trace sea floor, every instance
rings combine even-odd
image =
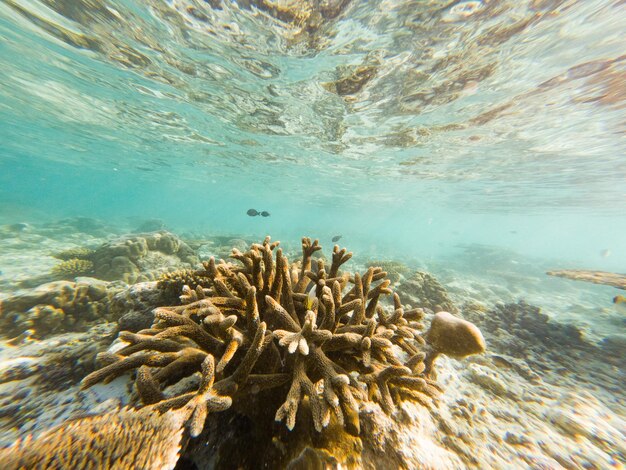
[[[458,361],[442,357],[437,360],[437,379],[445,391],[431,411],[407,402],[397,412],[395,429],[382,438],[381,448],[394,449],[405,468],[598,468],[624,468],[626,462],[626,318],[610,304],[615,289],[548,277],[543,273],[554,266],[494,247],[474,245],[461,247],[455,256],[412,266],[396,260],[383,259],[395,276],[394,287],[401,297],[433,304],[426,307],[436,310],[442,305],[479,326],[487,343],[487,353]],[[148,221],[136,230],[121,230],[90,219],[76,218],[40,225],[20,224],[0,225],[0,446],[7,446],[29,433],[36,434],[70,418],[111,410],[128,403],[130,382],[127,376],[81,391],[77,383],[94,368],[96,354],[106,350],[114,340],[118,327],[143,324],[149,316],[156,277],[173,269],[188,268],[211,256],[226,257],[233,246],[243,250],[252,240],[243,235],[179,236],[161,230],[157,223]],[[361,270],[377,256],[368,253],[355,256],[350,269]],[[92,264],[75,262],[60,270],[61,258],[88,260]],[[423,297],[426,283],[437,292],[427,299]],[[432,275],[414,278],[416,270]]]

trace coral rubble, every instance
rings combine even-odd
[[[359,411],[367,403],[376,403],[389,415],[402,400],[411,400],[428,406],[441,390],[425,372],[427,353],[450,353],[440,344],[451,344],[449,336],[459,334],[458,323],[448,319],[437,327],[437,342],[430,346],[421,334],[423,309],[405,308],[380,267],[369,267],[364,274],[341,272],[340,268],[353,254],[335,245],[330,266],[313,254],[322,249],[318,241],[302,238],[302,262],[290,264],[279,245],[268,237],[261,243],[252,245],[246,253],[234,248],[231,257],[236,261],[216,263],[213,258],[203,267],[210,286],[184,287],[180,298],[182,305],[155,308],[153,326],[135,333],[120,332],[125,346],[100,356],[102,367],[83,379],[83,387],[110,380],[129,371],[136,371],[135,386],[139,402],[159,413],[177,409],[188,418],[187,426],[192,437],[200,436],[209,418],[222,416],[221,412],[236,413],[260,429],[255,447],[261,449],[258,457],[270,462],[283,464],[298,457],[307,446],[330,448],[318,437],[332,434],[344,442],[354,442],[361,430]],[[279,452],[280,445],[262,446],[261,440],[292,439],[296,434],[300,442],[290,451]],[[347,462],[359,447],[356,443],[338,453]],[[231,452],[226,461],[233,465],[242,457],[240,452]],[[476,348],[462,352],[452,351],[457,356],[481,351]],[[286,428],[275,425],[273,421],[285,423]]]

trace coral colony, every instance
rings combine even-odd
[[[322,249],[316,240],[302,238],[302,261],[290,264],[279,245],[267,238],[244,253],[234,248],[231,257],[235,262],[205,262],[201,270],[184,275],[198,287],[183,286],[180,305],[155,308],[153,327],[134,333],[122,331],[118,337],[125,342],[121,349],[100,355],[101,368],[84,378],[81,385],[86,388],[134,370],[138,405],[142,413],[165,416],[182,416],[191,437],[200,436],[209,415],[229,410],[262,421],[269,412],[271,421],[283,422],[288,430],[323,433],[330,427],[342,429],[346,436],[358,436],[361,431],[359,409],[367,402],[377,403],[389,415],[402,400],[411,400],[428,406],[441,390],[432,373],[433,360],[440,354],[462,357],[484,351],[485,343],[480,331],[472,324],[448,314],[436,316],[429,331],[422,335],[424,311],[420,308],[404,308],[398,295],[391,290],[387,274],[379,267],[369,267],[363,274],[342,272],[341,268],[353,255],[335,245],[330,266],[313,254]],[[163,288],[170,289],[176,280],[164,276],[161,282]]]

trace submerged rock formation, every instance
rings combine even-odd
[[[441,390],[425,372],[425,357],[434,351],[459,356],[482,351],[482,347],[472,347],[461,353],[440,347],[453,341],[450,337],[459,334],[458,322],[451,319],[437,326],[436,340],[430,346],[421,334],[423,311],[419,308],[405,309],[382,269],[371,266],[364,274],[340,272],[340,267],[353,255],[335,245],[330,267],[320,258],[312,270],[313,254],[322,248],[316,240],[302,239],[302,262],[290,264],[277,244],[267,237],[263,243],[254,245],[244,253],[235,248],[231,256],[237,263],[208,261],[204,267],[210,287],[183,288],[180,306],[160,307],[154,310],[155,321],[152,327],[135,333],[121,332],[119,338],[126,343],[119,349],[100,356],[102,367],[84,378],[83,387],[110,380],[129,371],[136,371],[137,402],[159,414],[175,409],[186,418],[190,437],[197,437],[218,424],[241,422],[255,444],[244,451],[223,439],[227,432],[213,433],[213,464],[228,463],[231,467],[249,463],[285,466],[291,460],[313,458],[310,452],[302,454],[306,448],[326,451],[345,464],[355,466],[360,460],[361,412],[367,404],[377,405],[390,415],[401,401],[408,400],[429,406]],[[392,296],[392,305],[385,301],[387,296]]]

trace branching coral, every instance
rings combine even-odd
[[[154,326],[136,333],[122,332],[119,337],[127,343],[122,349],[102,357],[104,366],[82,380],[84,388],[136,369],[136,388],[141,402],[159,412],[182,408],[189,417],[189,429],[192,436],[200,434],[208,414],[232,408],[247,414],[261,413],[271,408],[275,421],[284,421],[291,431],[301,420],[311,422],[318,432],[335,423],[354,436],[360,432],[359,405],[367,400],[377,402],[389,414],[401,400],[411,399],[427,405],[440,389],[425,373],[424,359],[429,348],[420,334],[423,311],[418,308],[405,310],[398,295],[392,292],[385,272],[380,267],[370,267],[362,274],[340,273],[340,268],[353,254],[334,246],[331,265],[327,267],[323,259],[315,260],[317,269],[313,269],[313,254],[321,248],[317,241],[302,238],[302,262],[290,264],[277,244],[267,237],[262,244],[254,244],[245,254],[234,248],[231,256],[236,263],[208,261],[204,268],[211,287],[183,288],[182,305],[156,308]],[[385,308],[381,299],[392,295],[393,305]],[[188,377],[201,375],[200,383]],[[251,402],[264,405],[251,406]]]

